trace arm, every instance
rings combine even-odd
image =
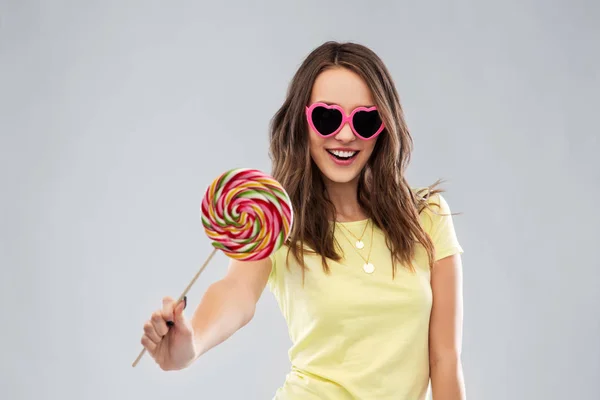
[[[200,356],[230,337],[237,331],[250,322],[254,315],[256,305],[266,285],[271,269],[271,260],[267,258],[259,261],[244,261],[231,260],[228,272],[224,278],[210,285],[195,311],[191,321],[193,327],[195,343],[197,351],[196,357]]]
[[[433,294],[433,302],[430,325],[430,372],[433,400],[462,400],[466,398],[461,360],[463,307],[462,294],[462,267],[461,258],[459,254],[446,257],[436,262],[432,271],[431,282]]]

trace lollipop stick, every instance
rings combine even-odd
[[[177,303],[181,302],[193,285],[198,278],[209,263],[215,254],[216,254],[217,250],[215,247],[199,270],[190,282],[181,295],[178,300]],[[146,352],[146,348],[143,348],[133,363],[132,368],[136,366]]]

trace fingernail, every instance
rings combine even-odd
[[[172,321],[167,321],[166,323],[168,327],[170,327],[174,326],[174,322]]]
[[[184,310],[187,306],[187,296],[184,296],[183,298],[184,306]]]

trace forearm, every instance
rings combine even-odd
[[[197,356],[200,356],[227,339],[251,320],[255,309],[255,305],[244,292],[244,288],[229,280],[220,280],[211,285],[206,291],[191,320],[194,332]]]
[[[430,363],[430,372],[433,400],[465,400],[466,398],[461,360],[454,357],[449,357],[440,359]]]

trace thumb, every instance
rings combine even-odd
[[[168,326],[172,326],[174,318],[174,312],[173,314],[175,304],[175,300],[171,297],[164,297],[162,301],[163,306],[161,312],[164,319],[167,323]]]
[[[185,317],[183,312],[187,305],[187,296],[184,296],[182,300],[179,303],[175,305],[174,310],[174,322],[179,323],[181,323],[185,321]]]

